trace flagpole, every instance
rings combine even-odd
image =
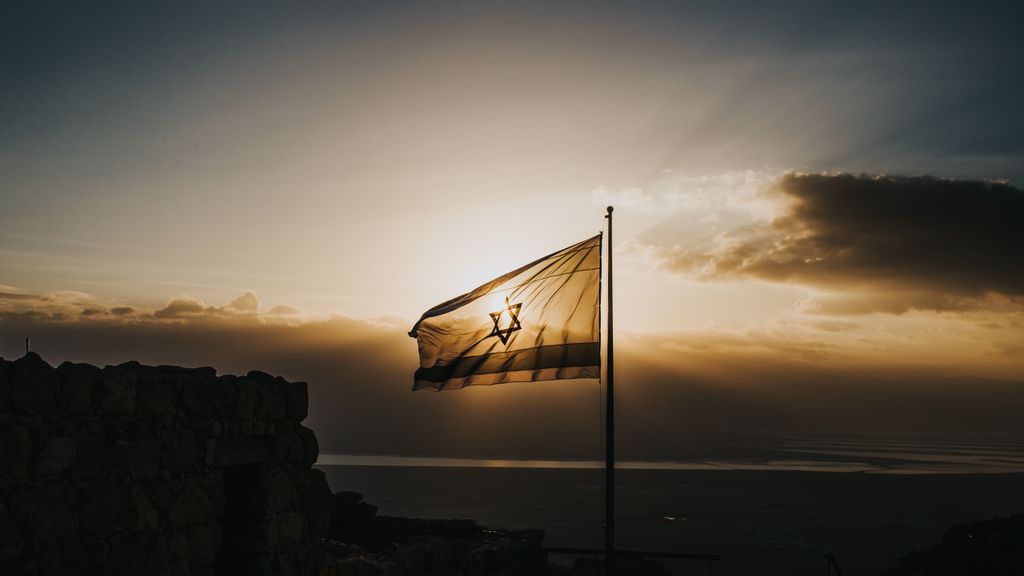
[[[615,542],[615,491],[614,472],[615,468],[614,439],[614,365],[613,342],[613,299],[612,254],[613,250],[612,237],[612,206],[608,206],[606,214],[607,224],[607,330],[606,369],[606,411],[605,415],[606,427],[605,468],[605,555],[606,573],[611,574],[613,570]]]

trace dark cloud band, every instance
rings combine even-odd
[[[917,177],[813,174],[787,174],[777,181],[777,190],[790,204],[787,212],[768,224],[731,232],[715,249],[700,254],[678,249],[665,254],[670,269],[696,271],[705,278],[740,276],[814,286],[833,292],[859,292],[868,310],[874,297],[885,298],[887,311],[898,311],[913,307],[936,309],[970,307],[970,301],[994,294],[1018,298],[1024,295],[1024,260],[1019,253],[1024,244],[1024,192],[1006,183]]]

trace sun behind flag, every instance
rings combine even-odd
[[[427,311],[408,334],[417,339],[421,366],[415,373],[413,390],[426,389],[440,390],[521,381],[600,377],[600,314],[601,234],[519,268]]]

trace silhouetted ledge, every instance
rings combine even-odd
[[[578,558],[572,567],[549,563],[543,545],[544,532],[540,530],[497,530],[481,527],[470,519],[423,519],[377,516],[377,507],[364,501],[362,495],[354,492],[338,492],[332,496],[330,504],[330,525],[323,576],[418,576],[422,575],[503,576],[597,576],[605,574],[603,563],[593,558]],[[666,576],[668,572],[663,562],[633,558],[621,558],[618,574],[637,576]]]
[[[300,424],[307,414],[307,386],[253,371],[243,377],[217,375],[213,368],[148,367],[132,362],[103,368],[66,362],[55,369],[32,352],[14,362],[0,360],[0,575],[94,574],[129,575],[162,574],[318,574],[329,520],[327,506],[331,495],[323,472],[312,468],[319,451],[314,433]]]
[[[536,575],[545,573],[547,561],[541,546],[544,534],[539,530],[510,531],[484,529],[470,519],[434,520],[376,516],[376,507],[363,501],[362,495],[352,492],[340,492],[333,495],[330,505],[331,517],[325,576],[339,576],[353,574],[368,575],[456,574]]]
[[[912,551],[892,568],[884,572],[879,576],[954,576],[965,575],[1012,576],[1024,574],[1024,514],[1015,514],[1008,517],[997,517],[989,520],[977,521],[954,525],[946,531],[940,543],[924,551]]]
[[[536,576],[554,574],[586,575],[603,573],[600,566],[584,559],[573,568],[548,565],[541,530],[489,530],[471,520],[426,520],[382,516],[358,494],[344,491],[332,495],[323,472],[314,468],[319,448],[313,431],[301,425],[308,412],[307,385],[254,371],[244,376],[218,376],[213,368],[150,367],[133,362],[103,368],[65,362],[55,369],[33,352],[15,361],[0,360],[0,574],[7,576],[92,575],[225,575],[364,576],[465,575]],[[655,562],[632,567],[627,572],[639,576],[664,572]]]

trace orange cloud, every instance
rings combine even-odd
[[[788,202],[786,210],[771,221],[750,223],[718,235],[710,248],[698,249],[676,246],[644,246],[635,243],[627,248],[653,258],[664,269],[710,281],[742,277],[814,287],[827,293],[814,311],[833,314],[902,313],[911,310],[967,310],[987,307],[994,293],[1009,299],[1019,306],[1024,300],[1024,259],[1020,258],[1020,246],[1024,246],[1024,191],[1001,182],[912,177],[788,173],[779,179],[773,190]]]

